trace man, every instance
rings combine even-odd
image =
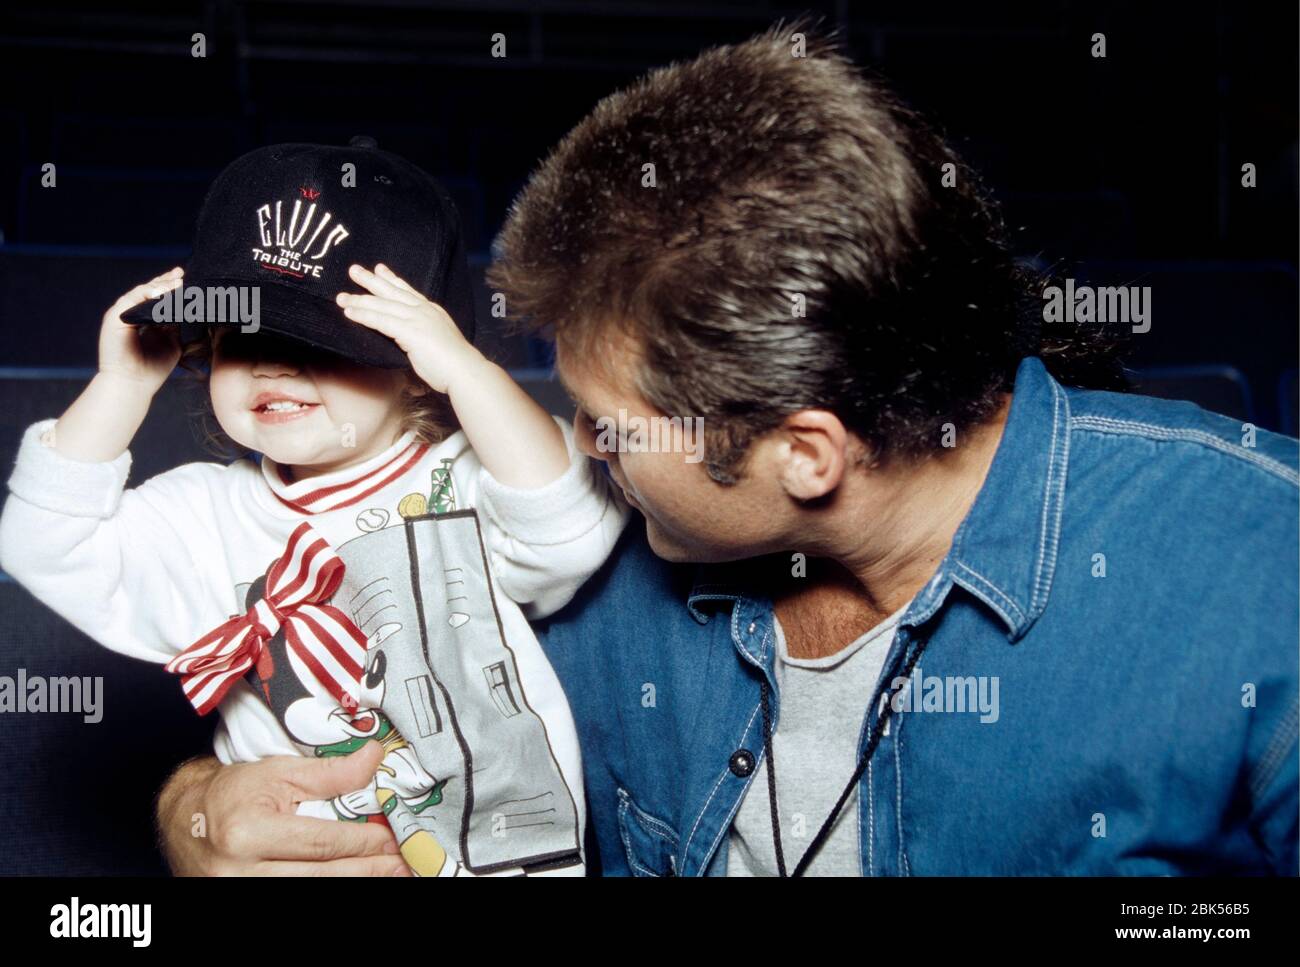
[[[583,746],[591,861],[608,873],[648,875],[1297,873],[1297,443],[1182,404],[1124,395],[1112,334],[1093,324],[1042,323],[1042,305],[1008,253],[998,217],[970,173],[920,119],[855,70],[830,44],[795,27],[709,51],[605,99],[547,158],[512,210],[490,278],[514,315],[555,329],[558,371],[578,403],[577,436],[642,514],[604,569],[539,633],[569,698]],[[396,867],[378,831],[305,829],[291,804],[367,781],[371,751],[339,764],[186,765],[162,793],[159,813],[169,859],[179,871],[380,872]],[[684,441],[674,453],[627,429],[657,420]],[[703,420],[703,461],[684,442],[688,420]],[[208,840],[187,836],[192,813],[208,814]]]

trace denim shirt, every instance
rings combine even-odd
[[[902,619],[862,726],[860,752],[886,703],[894,705],[855,798],[862,875],[1297,874],[1298,536],[1297,440],[1261,431],[1250,441],[1241,424],[1186,403],[1061,387],[1035,357],[1018,368],[1009,418],[986,481],[933,578],[919,591]],[[572,706],[582,746],[589,818],[589,862],[607,875],[724,875],[729,829],[763,752],[760,680],[775,692],[773,607],[751,578],[753,565],[671,565],[652,554],[638,519],[600,573],[538,631]],[[781,833],[791,869],[825,817],[809,817],[806,837]],[[907,688],[900,673],[924,644]]]

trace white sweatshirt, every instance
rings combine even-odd
[[[527,621],[555,613],[607,558],[629,513],[590,460],[574,450],[571,427],[559,419],[572,462],[562,477],[539,489],[522,490],[502,485],[481,465],[462,431],[433,446],[419,444],[408,431],[390,449],[355,467],[288,484],[273,460],[186,464],[126,490],[130,451],[108,463],[68,459],[40,440],[55,419],[30,425],[22,438],[0,522],[0,567],[83,633],[120,654],[163,663],[231,618],[250,611],[252,586],[285,551],[291,532],[305,521],[349,564],[349,575],[330,603],[346,609],[373,647],[389,638],[386,713],[394,699],[410,698],[410,710],[397,728],[418,754],[418,763],[395,735],[388,743],[400,793],[451,856],[479,873],[549,865],[581,873],[564,843],[580,854],[585,820],[580,752],[567,700]],[[328,741],[363,734],[357,719],[338,733],[338,710],[290,660],[301,681],[285,674],[274,680],[295,719],[272,711],[268,685],[240,678],[221,703],[214,750],[221,763],[254,761],[272,755],[344,754]],[[327,803],[303,803],[300,814],[359,818],[376,811],[373,784],[367,809],[365,791]],[[420,516],[449,459],[456,510],[478,513]],[[438,568],[482,603],[457,609]],[[473,562],[485,558],[491,585],[476,596]],[[159,688],[181,688],[180,677],[159,670]]]

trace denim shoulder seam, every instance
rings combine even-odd
[[[1251,777],[1249,786],[1252,799],[1259,799],[1275,777],[1288,753],[1300,742],[1297,729],[1300,724],[1300,698],[1296,698],[1274,732],[1266,749]]]
[[[1072,428],[1119,435],[1138,436],[1153,440],[1195,443],[1228,456],[1254,465],[1288,483],[1300,487],[1300,473],[1272,458],[1260,454],[1243,452],[1240,448],[1206,431],[1187,429],[1174,429],[1146,423],[1095,416],[1082,415],[1071,417]]]

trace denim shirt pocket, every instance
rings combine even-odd
[[[635,876],[677,876],[676,854],[679,840],[677,834],[669,825],[640,808],[633,800],[627,791],[619,787],[617,793],[619,801],[618,812],[618,825],[630,868]]]

